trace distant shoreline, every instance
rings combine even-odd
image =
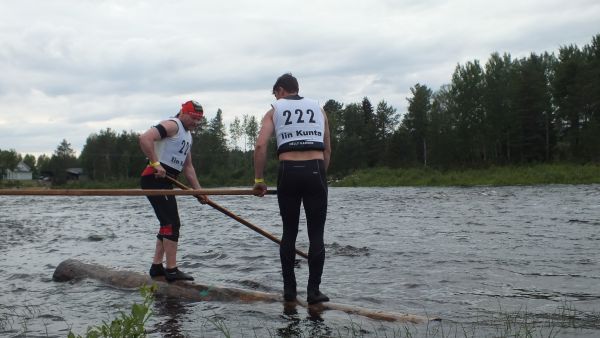
[[[507,166],[496,166],[480,169],[471,168],[460,170],[456,169],[446,170],[441,170],[429,168],[408,168],[404,169],[372,168],[357,171],[340,179],[331,181],[331,186],[338,187],[384,187],[407,186],[502,186],[525,185],[564,184],[593,184],[600,183],[600,164],[537,164],[533,165]]]
[[[442,170],[430,168],[371,168],[359,170],[340,178],[328,176],[330,187],[390,187],[413,186],[420,187],[431,186],[458,186],[462,187],[477,186],[543,185],[548,184],[600,184],[600,164],[535,164],[533,165],[507,166],[495,166],[479,169],[470,168]],[[139,188],[139,177],[108,181],[72,181],[55,188],[104,188]],[[43,182],[35,180],[25,181],[11,181],[1,180],[0,188],[14,188],[49,187],[49,182]],[[237,179],[233,180],[226,186],[242,187],[251,185]],[[200,169],[200,178],[204,188],[224,187],[223,185],[215,186],[210,184],[210,180],[202,180],[202,173]],[[268,178],[268,182],[275,182],[277,178]],[[251,178],[246,181],[251,182]]]

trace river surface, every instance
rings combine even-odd
[[[600,185],[549,185],[528,187],[421,188],[330,188],[329,210],[325,237],[327,256],[321,289],[335,302],[386,311],[440,317],[443,321],[424,325],[407,325],[413,336],[433,336],[434,330],[458,330],[458,336],[495,336],[501,326],[525,312],[526,321],[537,323],[546,335],[590,337],[600,337]],[[122,311],[128,312],[134,302],[143,301],[138,291],[111,287],[95,280],[62,283],[51,280],[58,263],[71,258],[125,270],[147,272],[153,255],[157,222],[146,197],[0,196],[0,307],[0,337],[65,337],[70,329],[82,336],[88,326],[112,320]],[[312,336],[348,336],[358,327],[360,336],[395,336],[405,324],[383,323],[337,311],[327,311],[316,317],[299,306],[295,314],[284,310],[281,303],[189,302],[158,297],[152,307],[154,314],[146,326],[150,337],[215,337],[225,330],[233,337]],[[178,196],[183,227],[178,259],[181,269],[193,275],[199,283],[280,293],[282,286],[277,245],[207,205],[201,205],[191,196]],[[251,222],[280,237],[281,225],[275,196],[213,196],[214,201]],[[304,297],[308,269],[305,261],[300,258],[297,273],[299,297]],[[297,247],[304,251],[308,248],[305,226],[301,226]]]

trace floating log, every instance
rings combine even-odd
[[[153,196],[176,195],[255,195],[256,191],[249,189],[194,189],[188,190],[170,189],[0,189],[0,195],[25,195],[48,196]],[[268,194],[276,194],[276,191],[269,191]]]
[[[69,259],[60,263],[55,270],[53,277],[54,281],[63,282],[88,278],[95,279],[112,286],[126,288],[139,288],[144,285],[156,284],[157,288],[157,293],[165,296],[195,301],[230,301],[253,302],[284,302],[282,296],[277,294],[219,286],[208,285],[186,281],[179,281],[168,283],[161,277],[152,279],[149,275],[136,272],[126,271],[114,269],[95,264],[89,264],[73,259]],[[326,310],[335,310],[383,321],[397,321],[401,322],[422,323],[432,320],[439,320],[435,318],[429,318],[422,316],[373,310],[355,306],[327,302],[313,305],[308,305],[304,300],[298,300],[297,304],[307,308],[312,312],[320,313]]]

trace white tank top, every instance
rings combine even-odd
[[[301,96],[294,96],[290,98],[283,98],[278,100],[271,105],[274,109],[273,119],[277,143],[278,154],[290,151],[317,150],[324,150],[324,128],[325,124],[323,114],[317,101],[300,97]]]
[[[176,122],[178,126],[178,130],[176,134],[170,137],[164,138],[154,143],[156,153],[160,162],[168,166],[181,172],[187,155],[191,148],[192,143],[192,139],[190,131],[185,130],[181,122],[178,118],[170,118],[169,120]]]

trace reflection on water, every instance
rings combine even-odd
[[[163,336],[161,337],[176,338],[185,337],[182,331],[182,324],[180,318],[185,317],[186,314],[189,314],[189,311],[181,300],[169,298],[162,296],[156,296],[154,306],[154,313],[164,319],[155,323],[153,332],[158,332]]]
[[[283,315],[282,317],[285,321],[285,325],[277,329],[278,335],[284,337],[299,337],[307,335],[311,337],[331,337],[334,329],[330,328],[322,317],[323,311],[316,307],[303,308],[299,306],[294,302],[290,303],[284,303],[283,308]],[[303,319],[301,312],[306,314]]]
[[[478,315],[527,309],[532,317],[550,320],[558,309],[573,309],[574,317],[585,330],[568,333],[577,336],[599,335],[600,263],[600,190],[598,185],[574,186],[557,185],[532,187],[421,188],[331,188],[325,238],[327,255],[322,288],[335,302],[380,310],[442,317],[447,321],[470,324]],[[78,333],[130,309],[132,303],[141,301],[139,293],[111,288],[89,280],[72,283],[57,283],[50,280],[54,269],[61,261],[72,258],[118,268],[146,272],[151,262],[157,225],[151,208],[144,197],[94,197],[0,196],[0,230],[4,237],[0,244],[0,335],[15,335],[24,330],[19,318],[26,318],[26,330],[32,335],[64,337],[71,326]],[[274,243],[194,199],[181,196],[179,202],[183,225],[179,253],[180,267],[201,283],[279,293],[282,287],[278,249]],[[185,337],[221,335],[224,329],[250,336],[274,332],[279,335],[327,336],[360,320],[363,328],[377,326],[370,320],[332,311],[315,314],[303,308],[288,308],[279,304],[255,304],[207,302],[182,302],[170,299],[157,299],[153,307],[154,315],[148,325],[151,337]],[[279,237],[282,230],[275,197],[214,196],[217,203]],[[299,297],[304,298],[308,269],[305,260],[298,257],[296,270]],[[308,246],[305,229],[300,230],[297,247],[305,252]]]
[[[284,304],[283,318],[287,324],[283,327],[277,329],[279,336],[288,337],[301,336],[302,332],[301,320],[298,314],[298,310],[296,305],[288,303]]]

